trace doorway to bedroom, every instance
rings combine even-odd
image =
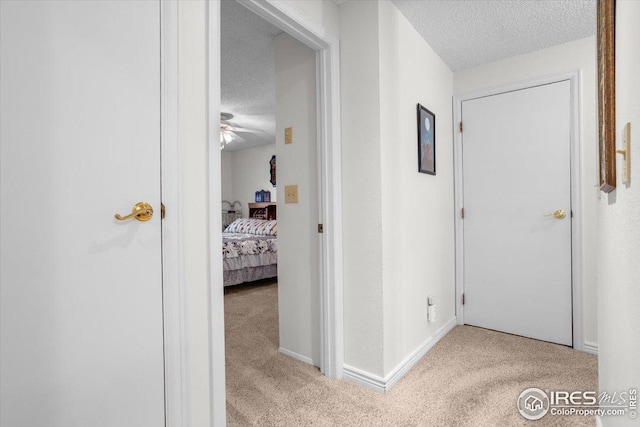
[[[319,374],[321,353],[320,330],[320,241],[318,231],[320,204],[318,177],[316,66],[316,52],[235,1],[223,1],[221,5],[221,105],[220,130],[223,242],[226,372],[228,423],[233,424],[251,424],[253,419],[273,405],[272,398],[259,390],[278,388],[291,378],[285,372],[313,369]]]

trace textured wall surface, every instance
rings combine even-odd
[[[235,196],[233,189],[233,172],[235,165],[233,152],[221,151],[221,199],[226,200],[232,202],[239,199],[234,198]]]
[[[620,149],[624,124],[631,122],[632,181],[629,187],[621,183],[622,156],[617,156],[618,184],[616,191],[602,197],[599,207],[598,299],[599,323],[599,373],[600,391],[615,392],[627,391],[632,387],[640,390],[640,369],[637,364],[640,351],[640,262],[640,138],[640,50],[637,45],[640,38],[640,27],[636,24],[640,18],[640,1],[618,1],[616,24],[616,90],[617,144]],[[638,419],[633,420],[626,416],[603,418],[604,427],[638,426]]]
[[[317,367],[320,363],[319,285],[318,274],[319,262],[317,225],[318,221],[317,139],[316,58],[315,52],[287,34],[283,33],[275,38],[276,68],[276,126],[277,132],[275,149],[278,161],[278,214],[278,292],[280,347],[312,360]],[[284,203],[286,185],[298,185],[299,203]],[[293,143],[284,144],[284,129],[288,127],[293,127]]]
[[[381,1],[379,7],[381,136],[384,306],[384,370],[386,376],[402,361],[455,316],[453,163],[451,102],[453,91],[453,73],[390,1]],[[417,156],[416,103],[420,103],[436,115],[436,176],[419,173]],[[436,297],[438,317],[436,322],[427,322],[427,298],[430,294]]]
[[[384,377],[383,356],[382,277],[382,257],[381,178],[379,72],[378,9],[376,2],[363,2],[356,1],[343,3],[340,7],[341,56],[341,97],[343,192],[344,307],[344,324],[345,364]]]
[[[221,151],[222,165],[222,200],[227,200],[231,202],[240,201],[242,206],[244,218],[249,216],[248,203],[255,202],[255,192],[259,190],[271,191],[271,202],[277,202],[277,189],[270,184],[270,167],[269,162],[272,156],[276,154],[276,144],[270,144],[248,149],[229,152]]]
[[[340,6],[342,105],[344,245],[345,279],[345,365],[382,379],[454,316],[453,187],[451,137],[451,100],[453,89],[453,74],[390,1],[376,2],[346,2]],[[438,116],[438,175],[434,177],[417,173],[416,102],[422,102]],[[426,317],[426,295],[435,295],[439,300],[440,320],[428,325]]]
[[[334,2],[325,0],[275,0],[276,2],[289,3],[293,5],[300,13],[310,19],[310,21],[322,28],[327,34],[337,37],[339,29],[338,7]]]

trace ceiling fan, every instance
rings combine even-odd
[[[237,133],[252,133],[256,134],[261,132],[259,130],[246,128],[241,127],[233,125],[230,121],[234,116],[229,113],[221,113],[220,126],[220,149],[223,150],[226,145],[233,141],[240,143],[246,142],[246,140]]]

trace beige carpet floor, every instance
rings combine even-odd
[[[516,408],[517,396],[525,389],[531,387],[553,390],[597,390],[597,358],[566,347],[469,326],[456,327],[426,354],[390,392],[382,394],[344,380],[331,380],[321,375],[318,369],[278,353],[277,283],[255,286],[240,286],[225,291],[227,414],[228,426],[298,427],[306,426],[595,426],[595,419],[591,417],[546,416],[538,421],[528,421],[521,417]]]

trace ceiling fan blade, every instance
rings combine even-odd
[[[229,134],[232,136],[232,140],[233,142],[242,143],[246,142],[246,140],[233,131],[229,130]]]
[[[259,134],[263,134],[264,132],[260,130],[256,129],[252,129],[239,127],[235,126],[230,126],[226,128],[230,131],[245,133]]]

